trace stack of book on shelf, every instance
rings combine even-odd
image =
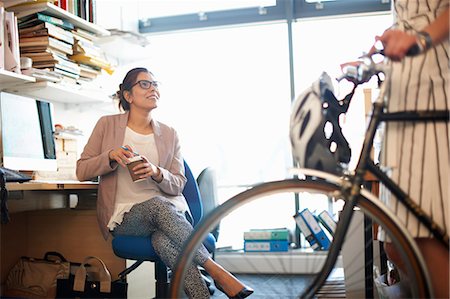
[[[330,238],[332,238],[336,225],[336,223],[332,216],[326,211],[324,211],[317,216],[314,215],[309,209],[305,208],[304,210],[293,216],[301,232],[309,243],[312,249],[317,250],[328,250],[331,244]]]
[[[72,32],[75,40],[73,47],[73,54],[69,57],[74,61],[75,61],[82,66],[81,74],[84,79],[95,78],[102,69],[112,75],[113,70],[112,66],[106,58],[102,50],[97,46],[94,43],[96,36],[85,30],[79,28],[75,28]]]
[[[33,62],[32,67],[38,69],[45,69],[62,75],[65,81],[75,84],[80,75],[80,69],[77,63],[71,61],[68,56],[73,54],[74,37],[71,31],[75,27],[70,22],[42,13],[36,13],[19,20],[19,41],[21,56],[31,58]]]
[[[286,228],[277,228],[275,229],[253,229],[249,231],[244,232],[244,251],[249,252],[284,252],[288,251],[289,247],[289,230]]]
[[[27,70],[28,74],[33,76],[35,70],[46,71],[52,72],[61,76],[61,82],[79,85],[87,84],[105,71],[112,74],[113,68],[99,47],[95,46],[94,43],[96,37],[95,33],[78,28],[79,22],[74,19],[74,17],[69,18],[58,12],[61,8],[55,7],[52,2],[59,6],[59,2],[52,1],[37,0],[35,1],[22,3],[9,7],[18,14],[18,41],[21,57],[27,57],[32,59],[32,69]],[[58,82],[58,80],[47,75],[45,80],[54,82]],[[40,79],[44,79],[44,76],[39,75]],[[68,5],[67,0],[64,5]],[[50,8],[47,12],[46,8]]]

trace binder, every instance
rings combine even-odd
[[[315,237],[312,233],[302,216],[299,213],[293,216],[299,228],[309,243],[311,248],[314,250],[319,250],[320,246]]]
[[[244,251],[247,252],[284,252],[288,251],[289,245],[289,241],[285,240],[268,240],[262,241],[258,240],[252,241],[254,240],[245,240],[244,243]]]
[[[335,233],[337,223],[329,213],[328,211],[324,210],[318,215],[318,219],[319,221],[331,235],[334,235],[334,231]]]
[[[244,240],[283,240],[288,241],[289,239],[289,230],[287,229],[252,229],[249,231],[244,232]]]
[[[322,249],[326,250],[330,247],[331,243],[325,232],[320,226],[314,215],[306,207],[300,214],[301,218],[302,217],[319,244],[319,245]]]

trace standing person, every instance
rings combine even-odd
[[[449,110],[449,0],[396,0],[394,3],[395,25],[375,39],[383,43],[385,55],[392,61],[392,78],[391,91],[388,97],[388,112],[411,110]],[[402,123],[387,123],[381,161],[392,170],[392,177],[429,216],[449,234],[450,230],[449,181],[449,122],[400,122]],[[436,239],[431,238],[430,234],[423,225],[419,224],[416,218],[408,213],[404,207],[396,201],[388,197],[388,204],[416,239],[426,261],[432,281],[435,294],[437,298],[449,298],[449,250]],[[419,45],[420,53],[414,56],[406,56],[407,51],[415,44]],[[391,246],[387,244],[386,251],[395,264],[396,256]]]
[[[80,181],[100,176],[98,192],[97,211],[100,228],[106,240],[110,233],[115,234],[139,236],[152,236],[152,245],[166,266],[173,267],[183,245],[193,230],[192,225],[185,219],[185,212],[189,210],[186,201],[182,194],[186,179],[184,175],[184,166],[177,134],[174,129],[152,118],[152,112],[158,105],[160,93],[153,74],[144,68],[134,68],[127,73],[117,93],[120,100],[119,106],[126,113],[101,117],[95,127],[77,163],[77,176]],[[195,255],[194,262],[204,268],[229,297],[244,298],[252,294],[253,290],[243,285],[240,281],[210,258],[206,249],[202,246]],[[185,291],[190,298],[209,298],[209,292],[195,264],[192,264],[187,272],[185,282]],[[126,166],[135,151],[144,157],[145,162],[135,166],[132,171],[144,180],[133,182]]]

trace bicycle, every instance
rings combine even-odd
[[[323,116],[315,131],[308,132],[310,139],[315,140],[313,145],[328,146],[333,143],[335,150],[325,162],[320,159],[324,153],[330,155],[329,151],[308,159],[304,157],[297,157],[300,165],[307,168],[296,169],[297,178],[262,183],[231,198],[218,207],[200,222],[187,242],[175,268],[171,283],[171,298],[178,298],[182,285],[186,265],[192,261],[193,253],[210,230],[218,224],[220,220],[243,205],[260,198],[287,192],[299,194],[306,192],[326,195],[336,200],[342,199],[345,203],[341,211],[333,239],[325,261],[315,268],[320,269],[309,286],[299,293],[301,298],[312,298],[325,283],[337,261],[355,211],[360,210],[373,221],[366,226],[372,229],[372,223],[376,223],[388,235],[404,262],[408,281],[408,296],[419,298],[429,298],[433,297],[429,275],[424,259],[410,234],[387,207],[372,193],[364,185],[364,176],[370,172],[382,184],[425,225],[436,238],[449,248],[449,237],[411,199],[407,194],[376,165],[371,157],[371,151],[376,130],[381,122],[392,121],[449,121],[449,114],[448,110],[428,112],[411,111],[391,113],[385,111],[385,95],[389,88],[390,79],[388,66],[382,63],[375,63],[373,57],[383,51],[364,55],[357,66],[347,69],[339,80],[346,79],[354,84],[353,89],[343,100],[337,100],[331,90],[329,79],[324,75],[314,83],[309,91],[318,102],[304,102],[294,104],[293,115],[314,113],[313,105],[320,105],[319,111]],[[343,165],[349,161],[350,151],[338,121],[339,115],[346,113],[356,88],[373,77],[377,77],[380,88],[379,96],[373,104],[372,112],[357,165],[354,171],[348,171]],[[333,131],[328,139],[324,138],[323,128],[328,121],[333,127]],[[380,77],[380,73],[385,75],[384,82]],[[318,166],[323,170],[312,169]],[[369,279],[373,280],[373,276],[369,274]],[[370,266],[368,272],[373,271]]]

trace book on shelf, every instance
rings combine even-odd
[[[52,4],[59,9],[66,11],[89,22],[95,23],[95,0],[60,0],[56,1],[50,0],[32,0],[34,1],[26,0],[17,1],[13,0],[4,0],[10,2],[16,2],[15,5],[10,5],[15,12],[17,12],[19,17],[26,16],[35,13],[44,11],[48,8],[48,4]]]
[[[83,19],[87,20],[89,17],[89,4],[87,0],[78,0],[76,2],[78,6],[78,16]]]
[[[21,52],[36,52],[40,52],[44,51],[48,49],[56,49],[62,52],[67,54],[72,55],[73,53],[72,45],[69,44],[54,38],[50,36],[36,36],[38,37],[22,38],[19,41]]]
[[[46,69],[62,75],[65,77],[67,77],[75,80],[75,81],[69,80],[72,82],[75,84],[76,84],[76,80],[79,78],[79,75],[65,69],[64,70],[64,66],[58,65],[54,67],[52,67],[46,68]]]
[[[327,250],[331,244],[330,240],[323,229],[322,228],[316,218],[309,209],[305,208],[304,210],[297,214],[295,219],[297,220],[297,218],[302,218],[312,234],[315,238],[321,249]]]
[[[284,252],[288,251],[289,247],[289,241],[285,240],[245,240],[244,243],[244,251],[247,252]]]
[[[111,74],[115,71],[114,70],[111,64],[105,59],[98,57],[94,57],[84,54],[76,54],[74,55],[69,55],[70,59],[83,64],[104,69],[107,73]]]
[[[47,22],[44,22],[30,27],[26,27],[19,29],[19,34],[20,38],[29,38],[37,36],[50,36],[57,39],[73,45],[75,40],[74,39],[72,32]]]
[[[328,211],[324,210],[318,215],[318,219],[319,221],[331,235],[334,235],[334,233],[336,229],[337,224],[333,217],[332,217]]]
[[[68,7],[67,11],[73,14],[74,15],[78,15],[78,10],[77,12],[78,7],[75,2],[78,0],[68,0]]]
[[[68,64],[57,62],[59,61],[51,62],[44,61],[42,62],[33,62],[33,67],[35,68],[60,69],[70,73],[72,73],[68,76],[78,78],[80,74],[80,69],[78,65],[73,66]]]
[[[37,81],[47,81],[57,83],[61,82],[63,78],[63,76],[59,74],[46,70],[41,69],[29,68],[27,69],[22,70],[23,74],[36,78]]]
[[[84,40],[93,41],[97,40],[98,38],[95,34],[86,30],[82,29],[78,27],[77,27],[72,30],[73,34],[74,34],[78,37],[80,37],[84,39]]]
[[[60,57],[65,57],[65,59],[68,59],[67,54],[66,54],[62,52],[58,52],[53,49],[48,48],[43,51],[39,52],[20,52],[22,53],[21,57],[28,57],[32,59],[34,61],[55,61],[57,60],[57,56]]]
[[[93,67],[82,64],[79,64],[80,70],[80,78],[93,79],[94,79],[98,76],[101,75],[101,69],[97,68],[93,68]]]
[[[283,240],[288,241],[289,239],[289,230],[286,228],[279,228],[277,229],[253,229],[244,232],[244,240]]]
[[[67,11],[68,7],[68,0],[58,0],[58,6],[62,9]]]
[[[104,56],[104,52],[102,51],[100,47],[96,46],[93,42],[85,39],[79,39],[79,37],[75,35],[75,41],[73,46],[73,50],[74,54],[85,54],[94,57],[100,57]]]
[[[20,19],[19,28],[20,29],[26,27],[28,27],[40,24],[40,23],[45,22],[55,25],[65,29],[70,30],[74,29],[74,25],[70,22],[64,19],[59,18],[54,16],[47,15],[43,13],[38,12],[38,13],[27,16]]]

